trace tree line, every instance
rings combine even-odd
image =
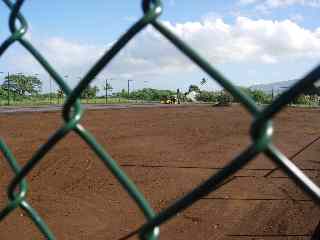
[[[11,95],[12,98],[18,100],[21,98],[32,97],[51,97],[60,98],[64,97],[64,93],[60,88],[55,92],[51,93],[47,93],[41,94],[42,86],[42,82],[37,76],[33,75],[12,74],[5,77],[3,82],[0,87],[0,98],[8,98],[8,95]],[[100,89],[96,86],[89,86],[81,93],[81,98],[92,98],[96,97]],[[103,88],[113,89],[110,84]]]
[[[186,95],[191,92],[196,92],[196,100],[202,102],[239,102],[239,100],[234,98],[227,92],[223,90],[219,91],[212,91],[200,90],[199,86],[192,84],[189,87],[187,92],[183,94],[179,91],[152,89],[154,88],[145,88],[129,92],[124,89],[118,92],[112,94],[113,97],[149,101],[160,101],[163,97],[172,96],[177,96],[183,101],[187,101]],[[34,75],[13,74],[6,76],[0,87],[0,98],[7,98],[9,93],[12,98],[18,100],[20,98],[32,96],[33,97],[41,97],[64,98],[63,90],[59,89],[54,93],[47,93],[41,94],[42,86],[42,82],[38,77]],[[270,104],[275,97],[273,94],[269,94],[263,91],[244,87],[239,87],[242,91],[252,98],[255,102],[263,104]],[[319,89],[314,87],[305,91],[305,93],[294,99],[292,103],[306,105],[319,104]],[[81,94],[81,98],[89,100],[90,99],[97,98],[100,90],[97,86],[88,86]],[[104,94],[99,97],[104,97],[105,92],[110,92],[114,89],[108,82],[103,88]],[[206,79],[202,79],[200,83],[202,85],[206,83]]]
[[[215,102],[217,103],[222,102],[226,104],[234,102],[237,103],[241,101],[233,97],[231,94],[224,90],[220,91],[198,91],[197,100],[203,102]],[[312,87],[312,88],[306,90],[305,92],[294,99],[292,101],[290,104],[299,105],[314,105],[312,106],[320,105],[320,89]],[[276,97],[273,93],[269,94],[261,90],[248,88],[244,87],[239,87],[241,91],[253,99],[256,103],[263,104],[271,104]]]

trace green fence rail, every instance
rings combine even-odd
[[[5,158],[8,162],[15,176],[10,183],[7,190],[8,200],[7,205],[0,211],[0,221],[7,217],[10,213],[19,207],[25,211],[27,215],[34,223],[46,239],[55,239],[54,235],[41,217],[26,200],[27,184],[25,178],[52,148],[62,139],[72,131],[78,134],[104,163],[106,167],[117,179],[122,186],[134,200],[143,213],[146,219],[146,223],[123,238],[124,239],[134,235],[139,235],[140,239],[154,240],[159,238],[161,224],[173,217],[178,213],[189,207],[198,200],[216,189],[233,174],[243,167],[261,153],[269,157],[280,168],[318,204],[320,204],[320,188],[311,180],[292,162],[272,144],[273,129],[271,119],[289,103],[301,93],[313,86],[320,77],[320,64],[290,88],[282,94],[270,105],[262,109],[248,96],[228,80],[194,50],[156,19],[161,15],[163,8],[160,0],[142,0],[143,16],[126,31],[114,44],[93,66],[74,89],[70,88],[61,76],[37,49],[24,36],[27,31],[28,23],[20,11],[25,0],[18,0],[14,3],[8,0],[2,0],[10,10],[9,25],[11,35],[0,45],[0,58],[9,47],[16,42],[20,43],[41,65],[50,75],[64,92],[67,97],[62,113],[64,124],[52,134],[50,138],[35,152],[30,160],[23,166],[19,166],[14,156],[2,138],[0,138],[0,148]],[[252,142],[249,146],[221,170],[210,177],[197,187],[167,208],[156,214],[142,194],[124,172],[104,149],[95,139],[93,135],[80,124],[84,112],[79,100],[81,93],[121,50],[125,45],[148,25],[152,26],[183,53],[237,99],[254,116],[250,131]]]

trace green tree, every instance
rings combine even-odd
[[[89,90],[90,92],[89,87],[85,88],[81,93],[81,98],[83,98],[88,99],[89,97]]]
[[[104,90],[112,90],[113,88],[110,83],[106,83],[106,86],[104,86]]]
[[[89,97],[91,98],[95,98],[97,95],[99,91],[99,90],[98,86],[92,86],[94,87],[89,87]]]
[[[106,86],[105,84],[104,89],[106,97],[106,102],[107,104],[107,99],[109,94],[108,93],[110,90],[111,92],[113,88],[110,83],[106,82]]]
[[[197,95],[196,99],[199,101],[204,102],[216,102],[218,101],[218,97],[220,93],[219,92],[207,91],[202,91]]]
[[[58,104],[60,104],[60,99],[63,98],[64,98],[64,93],[62,89],[59,89],[57,90]]]
[[[57,96],[61,98],[65,95],[64,94],[63,90],[59,89],[57,91]]]
[[[233,96],[228,92],[224,90],[222,90],[218,96],[217,99],[218,104],[216,105],[221,106],[230,106],[233,101]]]
[[[244,87],[239,87],[242,91],[243,92],[247,95],[251,97],[255,102],[262,104],[266,104],[271,103],[272,99],[272,95],[265,92],[261,90],[256,89],[252,89]],[[235,101],[239,102],[239,100],[235,99]]]
[[[272,96],[260,90],[251,90],[250,92],[250,96],[252,97],[255,102],[264,104],[269,103],[272,101]]]
[[[81,94],[81,98],[83,98],[87,99],[87,103],[90,101],[88,100],[96,97],[98,92],[99,92],[99,88],[96,86],[90,87],[92,86],[89,86],[83,90]]]
[[[13,74],[8,76],[7,77],[6,75],[5,80],[2,84],[2,88],[8,91],[8,90],[22,96],[38,94],[41,90],[42,84],[41,80],[36,76],[30,75],[17,74]]]
[[[122,89],[120,93],[117,94],[118,96],[124,98],[128,98],[128,92],[124,89]]]
[[[117,95],[117,96],[125,98],[132,98],[140,100],[159,101],[160,101],[160,98],[166,96],[171,96],[176,94],[176,92],[169,90],[161,90],[149,88],[146,88],[138,90],[131,92],[129,97],[127,91],[126,92],[124,88],[120,93],[115,94]]]
[[[7,97],[7,92],[1,85],[0,87],[0,98],[3,99]]]
[[[194,92],[199,92],[200,90],[200,88],[196,85],[190,85],[189,88],[189,92],[196,91]]]
[[[298,105],[313,105],[317,104],[317,102],[313,100],[313,97],[309,95],[301,94],[293,100],[292,103]]]

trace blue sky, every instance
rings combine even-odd
[[[298,78],[302,76],[319,62],[320,58],[320,0],[235,0],[217,1],[207,0],[195,1],[163,0],[164,10],[160,19],[174,32],[196,49],[231,80],[236,84],[246,86]],[[23,6],[22,11],[30,25],[27,37],[55,67],[63,75],[68,75],[68,82],[72,87],[104,51],[142,15],[141,1],[128,0],[116,1],[71,1],[54,0],[56,1],[27,0]],[[105,78],[110,78],[115,91],[126,87],[127,78],[134,79],[134,88],[152,87],[166,89],[180,88],[184,90],[191,84],[199,84],[202,77],[208,77],[203,72],[192,64],[163,38],[158,35],[152,28],[148,28],[129,44],[99,76],[93,84],[101,85]],[[0,60],[0,72],[22,72],[28,74],[39,73],[44,83],[44,92],[49,90],[49,77],[33,59],[16,43]],[[0,42],[8,36],[8,20],[9,12],[4,4],[0,2]],[[217,85],[211,82],[201,88],[210,90],[217,89]]]

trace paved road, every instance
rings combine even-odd
[[[173,107],[182,107],[194,105],[194,104],[171,105],[166,104],[154,103],[146,103],[144,104],[82,104],[85,110],[86,109],[118,109],[135,108],[139,108],[160,107],[166,107],[164,108]],[[0,113],[8,113],[29,112],[44,112],[57,111],[61,111],[62,107],[61,105],[48,105],[44,106],[32,106],[28,107],[14,106],[4,106],[0,107]],[[208,105],[206,104],[195,104],[198,105]]]

